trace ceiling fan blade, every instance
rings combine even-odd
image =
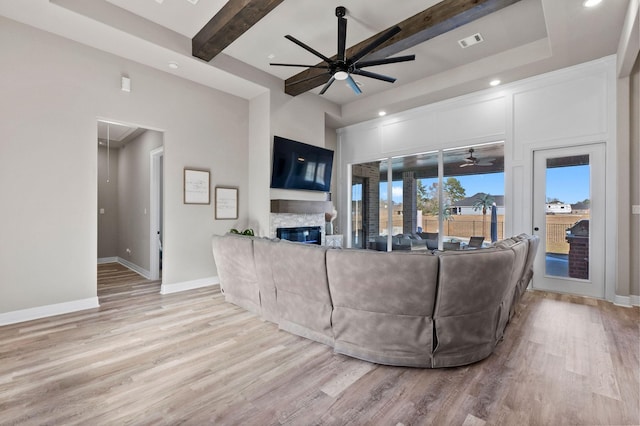
[[[345,54],[346,46],[347,24],[347,20],[343,17],[338,17],[338,40],[337,61],[346,61]]]
[[[350,74],[346,80],[347,83],[357,95],[361,94],[362,92],[361,90],[354,80]]]
[[[317,56],[324,60],[325,62],[330,63],[332,62],[331,59],[322,54],[309,46],[290,35],[284,35],[286,36],[284,37],[293,42],[304,49]]]
[[[355,54],[350,58],[351,63],[354,64],[367,55],[375,49],[387,41],[399,32],[401,31],[400,27],[394,26],[383,34],[378,38],[371,43]]]
[[[362,68],[372,66],[388,64],[402,62],[411,61],[415,60],[415,55],[408,55],[404,56],[388,58],[378,59],[380,60],[363,61],[358,63],[358,68]]]
[[[332,76],[329,81],[328,81],[320,92],[319,94],[321,95],[325,93],[330,86],[332,85],[335,80],[336,79]]]
[[[469,163],[464,163],[459,166],[460,167],[465,167],[474,166],[475,164],[476,163],[471,163],[471,162]]]
[[[318,65],[313,65],[297,64],[277,63],[271,63],[268,65],[275,66],[280,66],[297,67],[314,68],[325,69],[329,69],[329,67],[328,66]]]
[[[370,72],[363,70],[357,69],[352,72],[353,74],[362,75],[362,76],[371,78],[388,82],[393,83],[397,80],[396,79],[392,77],[387,76],[380,74]]]

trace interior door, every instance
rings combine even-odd
[[[534,169],[533,232],[540,237],[540,245],[534,266],[533,288],[543,290],[602,298],[605,298],[605,266],[604,262],[605,226],[605,176],[604,171],[605,149],[604,144],[593,144],[581,146],[534,151]]]

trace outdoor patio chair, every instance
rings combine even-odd
[[[461,244],[458,240],[458,242],[443,242],[443,250],[459,250],[461,246]]]
[[[468,245],[469,248],[481,248],[484,240],[484,236],[471,236]]]

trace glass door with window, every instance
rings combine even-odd
[[[533,230],[540,238],[541,242],[534,267],[533,287],[537,289],[595,297],[605,297],[604,278],[605,207],[604,202],[604,159],[605,155],[604,144],[595,144],[585,146],[534,151],[534,175]]]

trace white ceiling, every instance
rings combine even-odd
[[[269,62],[317,64],[321,60],[283,37],[288,33],[327,56],[333,56],[337,49],[337,31],[336,6],[345,6],[347,10],[347,46],[353,45],[439,2],[439,0],[286,0],[223,51],[222,55],[207,63],[192,57],[190,40],[227,1],[223,0],[199,0],[195,5],[189,0],[22,0],[18,1],[0,1],[0,14],[16,20],[197,82],[249,99],[265,91],[272,85],[296,74],[304,69],[269,66]],[[415,54],[417,61],[367,68],[371,71],[396,77],[397,81],[392,84],[361,77],[363,95],[357,96],[341,83],[335,83],[322,97],[341,106],[342,116],[334,118],[336,126],[374,118],[379,108],[392,112],[486,88],[490,79],[499,78],[505,83],[616,53],[629,0],[605,0],[595,8],[587,9],[582,6],[583,0],[521,0],[516,4],[428,41],[399,54]],[[459,48],[457,40],[480,32],[486,41],[466,49]],[[166,67],[169,61],[176,61],[180,66],[176,71]],[[318,94],[320,87],[311,92]]]
[[[337,53],[337,20],[334,7],[345,4],[347,8],[347,46],[354,45],[416,14],[439,1],[378,1],[373,9],[371,0],[330,1],[296,0],[282,3],[275,12],[267,16],[225,50],[231,56],[283,79],[292,76],[305,69],[269,66],[269,62],[316,64],[322,61],[283,37],[290,34],[329,57]],[[428,75],[434,75],[459,66],[546,37],[544,18],[539,0],[523,0],[511,7],[466,26],[457,29],[393,56],[416,54],[416,61],[373,67],[366,70],[398,78],[393,84],[363,77],[357,77],[364,95],[376,93],[420,79]],[[344,82],[331,87],[324,96],[328,99],[339,104],[344,104],[354,100],[356,96]],[[460,47],[456,41],[481,31],[486,42],[465,49]],[[319,94],[322,86],[315,89],[313,93]],[[269,54],[275,55],[273,60],[268,59]]]
[[[125,124],[112,122],[103,121],[99,120],[97,124],[98,144],[105,147],[117,149],[121,148],[131,141],[139,136],[147,130]]]

